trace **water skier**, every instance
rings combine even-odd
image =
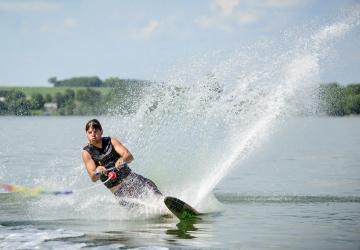
[[[111,192],[120,199],[120,204],[125,206],[129,205],[128,199],[140,199],[150,194],[158,196],[163,196],[154,182],[132,171],[127,164],[133,161],[134,158],[127,148],[117,139],[113,137],[103,137],[103,130],[99,120],[93,119],[87,122],[85,127],[88,144],[83,149],[82,154],[82,158],[87,170],[89,177],[94,183],[100,179]]]

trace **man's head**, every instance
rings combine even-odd
[[[100,123],[97,119],[93,119],[91,120],[86,123],[85,130],[87,131],[91,128],[93,129],[102,131],[102,127]]]
[[[86,124],[85,128],[87,137],[90,143],[97,143],[101,141],[101,137],[103,132],[102,127],[100,123],[97,119],[93,119],[89,121]]]

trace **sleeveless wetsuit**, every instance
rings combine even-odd
[[[117,175],[117,179],[107,181],[104,185],[109,188],[111,188],[119,184],[120,184],[119,189],[114,192],[115,195],[120,198],[124,198],[120,202],[120,204],[125,205],[129,205],[129,202],[126,201],[126,198],[133,198],[137,199],[150,194],[162,195],[158,189],[154,182],[142,176],[131,171],[131,170],[127,165],[115,170]],[[102,149],[89,144],[82,149],[86,150],[89,153],[97,166],[101,165],[108,169],[114,166],[116,161],[121,157],[116,151],[112,145],[110,137],[102,137]],[[100,179],[103,183],[109,178],[104,175],[100,175]]]
[[[93,145],[89,144],[82,149],[86,150],[90,154],[96,165],[96,167],[102,165],[107,169],[111,168],[115,166],[115,162],[121,157],[116,151],[113,146],[111,142],[111,137],[102,137],[102,148],[99,148]],[[114,171],[118,177],[116,179],[107,181],[108,177],[102,174],[100,177],[100,179],[104,184],[107,188],[111,188],[117,185],[131,173],[131,169],[127,166],[123,166],[123,167],[115,169]]]

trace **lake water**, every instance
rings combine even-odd
[[[43,187],[45,191],[74,190],[74,195],[57,196],[49,194],[33,195],[26,193],[0,193],[0,249],[213,249],[360,249],[360,156],[360,117],[333,118],[323,117],[292,118],[279,124],[274,132],[245,158],[233,166],[198,207],[207,212],[199,221],[179,223],[176,218],[161,218],[155,214],[142,216],[131,214],[121,208],[105,188],[90,181],[81,162],[80,153],[86,142],[84,126],[89,117],[0,117],[0,134],[1,138],[0,157],[0,183],[13,183],[18,185]],[[100,117],[106,134],[125,139],[124,143],[133,151],[135,158],[132,168],[137,172],[151,177],[165,193],[175,194],[187,198],[180,192],[175,192],[169,180],[173,181],[176,189],[187,188],[188,179],[194,178],[198,172],[196,163],[192,164],[190,156],[186,156],[187,175],[172,176],[181,172],[177,164],[157,167],[165,162],[142,159],[151,148],[145,150],[126,133],[126,123],[110,117]],[[155,145],[153,149],[165,158],[168,147],[176,147],[178,143],[163,145],[162,151]],[[193,155],[198,151],[193,147]],[[207,168],[199,167],[203,172]]]

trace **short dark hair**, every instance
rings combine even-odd
[[[91,128],[93,128],[93,129],[102,131],[102,127],[100,123],[97,119],[93,119],[87,122],[85,127],[85,131],[87,131]]]

